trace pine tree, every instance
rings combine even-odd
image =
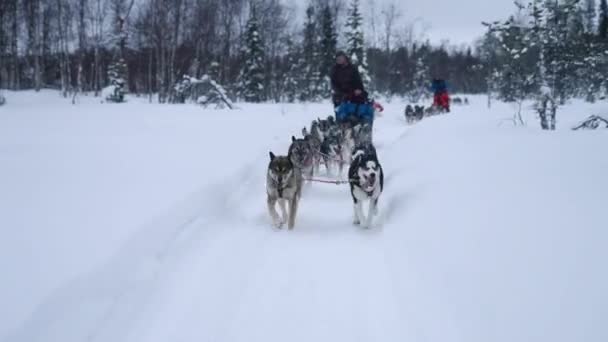
[[[606,0],[601,0],[600,6],[599,23],[598,31],[598,35],[601,39],[605,41],[608,37],[608,1]]]
[[[369,93],[371,94],[371,80],[367,63],[367,58],[364,44],[363,23],[363,19],[360,10],[359,0],[352,0],[350,7],[348,11],[348,16],[346,24],[347,28],[346,36],[347,44],[347,51],[352,63],[357,65],[364,85]]]
[[[297,47],[293,42],[290,37],[287,41],[287,49],[286,64],[288,68],[285,78],[283,82],[283,91],[284,97],[287,102],[292,103],[296,101],[300,96],[300,88],[298,82],[300,74],[300,70],[298,61],[300,61],[300,53]]]
[[[106,100],[119,103],[124,102],[125,98],[124,98],[126,91],[126,80],[127,66],[123,58],[117,58],[113,63],[109,65],[108,70],[108,78],[110,83],[110,87],[109,92],[106,97]]]
[[[420,55],[416,58],[415,67],[412,79],[411,89],[409,93],[410,102],[417,103],[424,97],[427,92],[427,88],[430,77],[429,66],[425,63],[423,54],[418,54]]]
[[[596,0],[585,0],[584,7],[584,19],[585,31],[590,34],[595,32],[596,26],[597,9]]]
[[[330,94],[330,89],[329,78],[331,69],[334,63],[335,57],[337,50],[337,34],[331,9],[327,3],[322,9],[320,21],[321,30],[320,49],[321,47],[320,57],[321,61],[320,74],[324,85],[322,89],[324,94]]]
[[[263,47],[259,32],[259,26],[255,8],[256,7],[252,7],[246,27],[244,46],[244,64],[241,73],[240,94],[247,102],[261,102],[265,100],[264,77],[264,60]]]
[[[535,81],[534,53],[531,47],[531,37],[532,31],[519,22],[512,16],[507,22],[495,28],[500,46],[499,54],[506,57],[504,61],[497,71],[496,88],[499,98],[506,102],[513,102],[517,104],[517,110],[514,115],[513,120],[514,124],[524,124],[521,114],[523,101],[527,99],[529,93],[536,93],[538,85]]]
[[[304,24],[303,37],[303,45],[302,58],[299,63],[303,77],[299,83],[302,90],[300,96],[300,100],[305,101],[315,101],[320,97],[321,91],[321,80],[318,32],[314,16],[315,10],[311,3],[306,11],[306,20]]]

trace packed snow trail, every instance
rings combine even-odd
[[[6,336],[5,341],[320,341],[596,341],[607,340],[608,332],[601,318],[606,317],[608,277],[603,270],[608,238],[603,222],[608,161],[596,153],[580,153],[606,143],[606,136],[598,132],[580,134],[564,131],[549,135],[532,128],[518,129],[496,125],[504,114],[488,115],[482,106],[457,107],[451,115],[431,118],[406,128],[401,115],[402,104],[389,105],[385,115],[376,121],[374,137],[386,176],[386,189],[380,200],[380,214],[375,227],[368,231],[352,225],[352,203],[347,186],[315,184],[305,190],[295,231],[272,229],[265,207],[265,176],[269,148],[278,153],[286,153],[290,137],[317,116],[323,116],[327,106],[251,106],[238,113],[196,113],[204,118],[165,117],[160,111],[143,115],[156,132],[169,129],[195,140],[197,128],[207,127],[200,144],[171,146],[153,145],[147,148],[186,149],[174,164],[158,170],[150,169],[150,178],[187,185],[190,180],[194,192],[177,201],[160,216],[132,232],[129,240],[103,266],[92,268],[50,295],[21,326]],[[136,124],[132,131],[151,144],[142,132]]]

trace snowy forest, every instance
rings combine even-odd
[[[431,78],[448,79],[452,91],[466,93],[497,93],[502,100],[511,101],[534,97],[544,92],[559,102],[571,97],[583,97],[592,102],[606,93],[608,7],[605,0],[536,0],[529,3],[516,2],[511,16],[501,21],[482,23],[488,27],[486,35],[476,40],[471,47],[458,47],[447,44],[433,45],[425,37],[423,30],[406,20],[395,4],[374,5],[374,1],[363,4],[358,0],[313,0],[302,4],[304,11],[278,0],[0,0],[0,88],[17,90],[49,88],[60,90],[66,97],[81,93],[99,94],[107,86],[118,85],[123,91],[138,95],[154,95],[159,102],[182,102],[185,98],[179,93],[184,79],[210,78],[224,89],[231,99],[253,102],[270,101],[280,102],[313,101],[330,97],[328,75],[337,50],[345,50],[359,66],[367,86],[373,95],[418,97],[423,95]]]

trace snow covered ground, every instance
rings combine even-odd
[[[328,104],[292,105],[243,105],[238,111],[211,111],[188,105],[151,105],[133,98],[128,104],[101,104],[94,98],[85,98],[75,107],[52,92],[7,93],[8,104],[0,108],[0,311],[0,340],[11,342],[58,341],[464,341],[608,341],[608,295],[606,207],[608,192],[607,131],[570,131],[570,126],[591,114],[608,114],[608,104],[591,105],[576,101],[559,110],[557,132],[541,132],[531,112],[526,112],[528,127],[516,127],[502,120],[511,116],[511,106],[497,103],[488,111],[484,97],[473,97],[471,107],[455,107],[451,115],[429,118],[411,127],[404,124],[401,101],[390,103],[376,125],[374,135],[386,176],[386,189],[380,201],[380,216],[374,229],[364,230],[351,225],[352,206],[347,186],[315,184],[305,192],[295,232],[273,230],[265,210],[265,176],[269,150],[285,154],[291,134],[296,134],[314,118],[330,114]]]

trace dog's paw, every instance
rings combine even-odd
[[[354,218],[353,220],[353,224],[356,225],[360,225],[361,223],[359,219],[358,218]]]
[[[284,222],[283,222],[279,220],[278,220],[274,222],[273,221],[273,226],[277,229],[282,229],[284,225]]]

